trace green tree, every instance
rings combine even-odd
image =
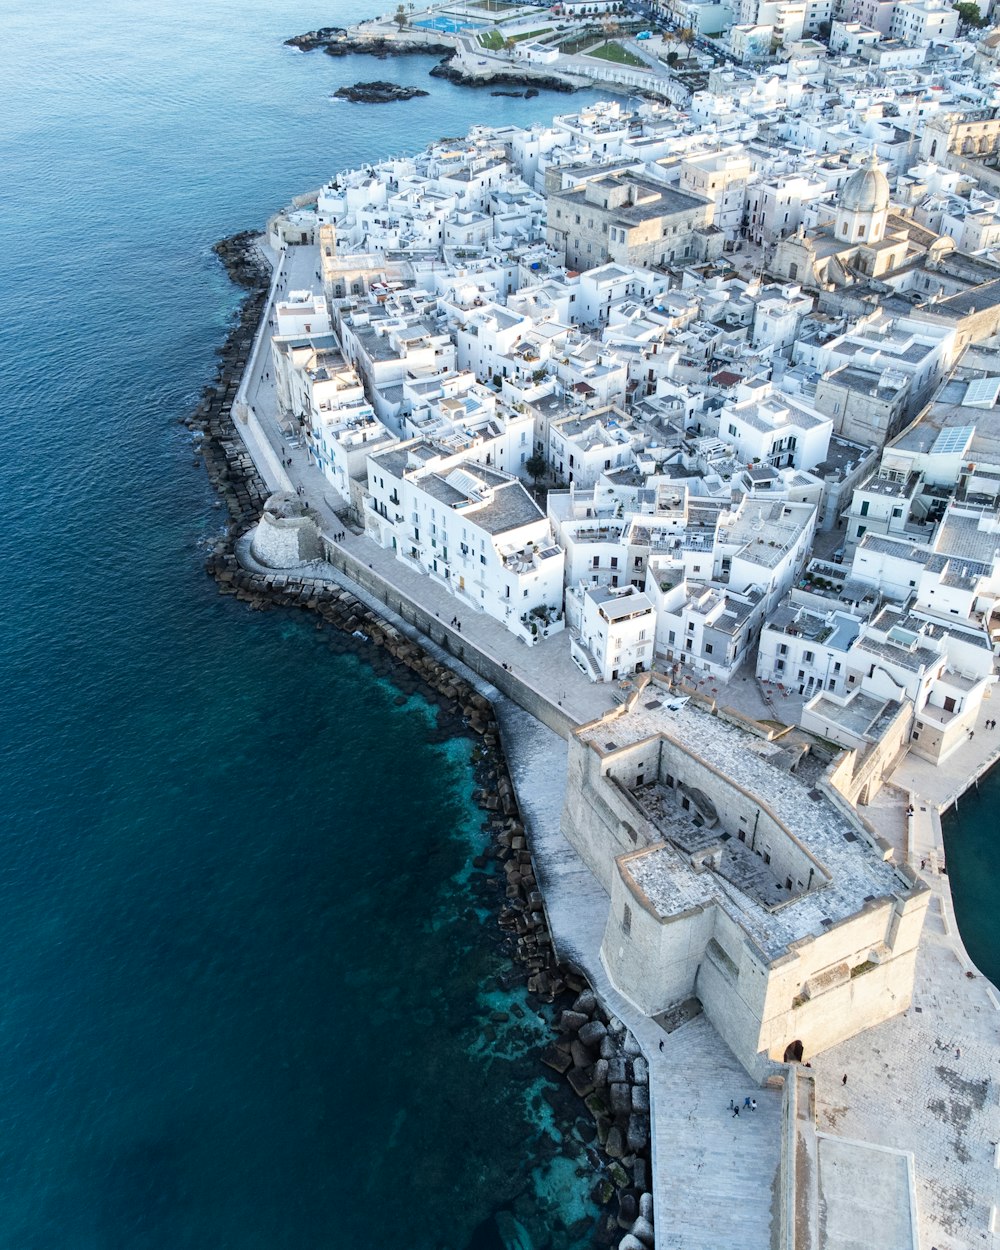
[[[400,3],[397,7],[393,19],[401,31],[407,24],[408,20],[404,4]]]
[[[536,451],[529,457],[525,463],[525,468],[536,485],[541,478],[545,476],[548,466],[544,455],[540,451]]]
[[[513,58],[514,52],[517,46],[517,42],[513,37],[509,37],[504,40],[504,48],[509,58]]]
[[[672,50],[666,54],[666,62],[669,67],[673,68],[679,60],[679,56],[677,52]]]
[[[978,4],[970,0],[961,0],[961,2],[953,4],[953,8],[958,12],[961,27],[966,29],[971,28],[978,28],[988,25],[987,21],[982,15]]]

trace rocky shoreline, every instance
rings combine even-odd
[[[232,406],[263,309],[270,275],[253,234],[244,231],[214,247],[232,280],[248,290],[238,317],[221,350],[217,375],[186,424],[198,436],[208,474],[230,515],[227,536],[217,542],[205,565],[223,594],[232,595],[256,610],[295,608],[315,613],[317,630],[330,628],[332,649],[362,653],[377,675],[389,678],[400,691],[400,700],[417,691],[438,707],[437,732],[445,739],[463,731],[477,741],[475,801],[484,813],[485,846],[473,861],[472,887],[496,908],[500,944],[513,963],[497,980],[503,990],[523,984],[531,1001],[559,1011],[553,1040],[541,1056],[542,1062],[565,1079],[590,1113],[595,1166],[592,1198],[603,1209],[592,1244],[624,1250],[649,1250],[653,1245],[648,1068],[639,1046],[622,1022],[606,1013],[581,971],[557,960],[527,836],[519,811],[492,705],[472,685],[346,589],[308,576],[254,572],[240,565],[235,542],[256,524],[269,493],[234,427]]]
[[[427,42],[411,42],[378,38],[360,39],[348,36],[345,28],[333,27],[324,27],[286,40],[284,44],[304,52],[320,50],[331,56],[338,57],[357,54],[374,56],[382,59],[393,56],[416,55],[451,56],[454,50],[450,44]]]
[[[385,103],[408,100],[413,98],[429,96],[429,92],[415,87],[398,85],[381,79],[369,82],[360,82],[350,86],[342,86],[333,93],[332,98],[342,99],[355,103]]]
[[[496,72],[480,75],[470,75],[453,66],[454,48],[447,44],[375,38],[364,39],[348,36],[345,29],[337,27],[324,27],[285,40],[285,44],[303,51],[321,50],[332,56],[355,54],[371,55],[380,58],[413,54],[436,55],[443,59],[429,71],[431,76],[443,79],[456,85],[478,88],[528,88],[524,98],[531,98],[530,92],[537,95],[539,90],[549,90],[567,94],[579,89],[559,76],[511,71]]]
[[[566,94],[573,94],[578,88],[574,85],[560,78],[550,75],[539,75],[506,71],[480,76],[467,74],[453,66],[450,57],[429,70],[430,76],[446,80],[456,85],[478,88],[512,87],[554,91]]]

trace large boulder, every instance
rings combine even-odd
[[[573,1065],[579,1068],[589,1067],[593,1062],[593,1055],[586,1045],[577,1037],[572,1040],[571,1047],[571,1054]]]
[[[582,1068],[574,1068],[569,1071],[567,1079],[574,1091],[579,1097],[584,1098],[593,1093],[595,1088],[593,1066]]]
[[[564,1010],[561,1014],[559,1024],[559,1030],[564,1033],[577,1032],[581,1027],[589,1022],[589,1017],[582,1013],[569,1010]]]
[[[610,1085],[609,1094],[611,1111],[616,1115],[628,1115],[632,1110],[630,1086],[626,1083],[615,1083]]]
[[[598,1046],[607,1033],[606,1025],[595,1019],[580,1027],[578,1035],[581,1041],[588,1046]]]
[[[624,1229],[629,1230],[640,1214],[639,1210],[638,1195],[632,1190],[625,1190],[619,1194],[619,1202],[618,1223]]]
[[[628,1073],[628,1065],[626,1059],[620,1055],[616,1055],[609,1060],[608,1075],[608,1079],[610,1083],[614,1083],[627,1082],[629,1078]]]
[[[597,1004],[596,996],[592,990],[586,989],[579,994],[572,1006],[573,1010],[587,1015],[592,1016]]]
[[[636,1112],[629,1117],[627,1131],[627,1143],[630,1151],[637,1152],[643,1150],[649,1145],[650,1137],[650,1123],[648,1115]]]
[[[655,1234],[652,1224],[647,1220],[640,1216],[636,1220],[631,1229],[631,1235],[640,1243],[646,1247],[653,1247],[655,1243]]]

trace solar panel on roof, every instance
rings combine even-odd
[[[997,398],[1000,393],[1000,377],[985,377],[971,381],[968,385],[962,402],[963,406],[992,407],[996,404]]]
[[[931,454],[940,454],[963,453],[975,432],[975,426],[963,426],[943,428],[937,436],[931,449]]]

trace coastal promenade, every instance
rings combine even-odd
[[[753,1250],[776,1244],[784,1103],[781,1092],[754,1086],[702,1015],[669,1031],[637,1010],[612,987],[599,957],[609,899],[560,833],[566,769],[566,737],[574,726],[602,716],[628,692],[591,683],[570,660],[567,636],[548,638],[530,650],[497,622],[458,604],[454,596],[363,537],[347,520],[347,503],[334,491],[294,432],[283,431],[278,420],[268,350],[272,302],[291,290],[318,289],[315,248],[294,247],[277,259],[268,309],[239,394],[249,420],[236,422],[259,470],[271,489],[300,491],[330,540],[331,578],[348,584],[430,639],[439,656],[458,666],[496,706],[509,766],[532,843],[553,937],[561,956],[580,965],[605,1003],[629,1027],[649,1064],[657,1248],[711,1250],[734,1244]],[[890,1237],[916,1220],[913,1244],[943,1250],[996,1246],[1000,1125],[997,1094],[998,998],[992,986],[971,967],[955,927],[941,856],[938,809],[1000,746],[980,731],[941,770],[907,759],[866,816],[927,879],[935,894],[921,945],[913,1003],[907,1012],[812,1059],[817,1126],[833,1144],[820,1153],[830,1194],[867,1193],[872,1159],[912,1160],[912,1190],[900,1196],[898,1183],[860,1209],[854,1236],[821,1242],[846,1249],[898,1244]],[[717,698],[749,711],[760,699],[755,683],[743,675]],[[754,1094],[758,1112],[732,1117],[728,1102]],[[919,810],[907,821],[910,799]]]

